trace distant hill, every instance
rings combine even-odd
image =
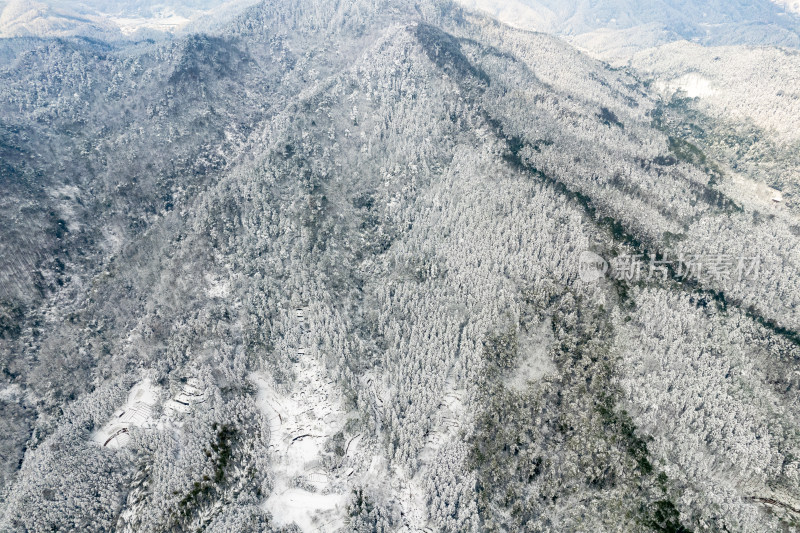
[[[575,38],[581,36],[585,39],[596,32],[624,32],[625,42],[640,45],[654,42],[658,44],[675,40],[687,40],[707,45],[747,44],[752,45],[774,45],[800,47],[800,19],[786,8],[768,0],[735,0],[731,1],[709,0],[692,1],[686,0],[659,0],[651,2],[639,2],[632,0],[593,1],[589,0],[511,0],[507,1],[485,0],[462,0],[465,5],[481,9],[514,26]]]
[[[115,1],[106,2],[92,1],[81,2],[44,0],[40,1],[12,0],[0,4],[0,37],[59,37],[78,36],[108,41],[158,39],[183,32],[219,24],[237,14],[247,5],[253,4],[255,0],[214,0],[186,1],[170,4],[162,2],[146,1],[133,2]]]

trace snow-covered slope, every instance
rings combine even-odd
[[[114,39],[118,34],[118,28],[114,23],[101,15],[84,9],[52,6],[45,3],[25,0],[12,0],[0,11],[0,37],[21,37],[42,36],[61,37],[79,35],[95,38]]]
[[[629,63],[646,77],[655,79],[671,95],[677,90],[682,90],[690,98],[698,98],[708,110],[721,120],[740,121],[751,121],[764,131],[774,135],[783,142],[795,143],[800,140],[800,130],[790,117],[800,116],[800,52],[769,48],[737,47],[706,47],[684,42],[680,42],[661,47],[647,50],[635,54]]]
[[[256,0],[210,0],[171,2],[130,2],[30,0],[11,0],[0,5],[0,37],[56,37],[79,36],[110,41],[129,39],[161,38],[192,30],[216,26],[232,18]]]
[[[741,0],[721,2],[706,0],[691,1],[675,0],[661,0],[650,2],[639,2],[631,0],[607,0],[601,1],[579,0],[512,0],[508,2],[492,0],[463,0],[465,5],[485,11],[514,26],[576,38],[582,35],[584,40],[594,35],[596,40],[602,37],[604,32],[614,32],[617,41],[624,36],[627,42],[644,42],[659,38],[673,40],[683,39],[708,44],[734,44],[800,46],[800,19],[791,11],[768,0]],[[613,40],[609,38],[607,48],[613,47]]]
[[[800,1],[796,0],[771,0],[776,4],[788,11],[800,14]]]
[[[438,1],[262,2],[212,32],[157,42],[107,44],[85,39],[13,39],[0,41],[0,109],[0,459],[0,531],[309,531],[778,531],[794,527],[800,487],[800,223],[787,205],[799,199],[788,189],[775,202],[764,188],[731,198],[726,170],[687,138],[655,85],[593,59],[556,37],[519,30]],[[714,99],[714,78],[684,72],[660,90],[684,87]],[[581,256],[614,266],[593,280],[581,278]]]
[[[686,115],[683,129],[697,132],[691,140],[719,159],[727,161],[728,170],[739,175],[732,181],[740,184],[744,191],[776,186],[794,196],[800,184],[798,152],[800,131],[789,117],[798,116],[797,90],[799,17],[794,3],[762,0],[755,2],[666,1],[652,2],[605,1],[591,2],[576,0],[561,3],[542,0],[499,2],[488,0],[471,0],[467,5],[486,10],[512,26],[556,34],[587,53],[620,68],[631,69],[641,79],[652,83],[664,106],[691,108],[693,116]],[[704,116],[702,126],[698,112]]]

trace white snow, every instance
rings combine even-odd
[[[800,0],[772,0],[772,2],[782,7],[787,11],[796,13],[800,14]]]
[[[16,401],[23,392],[21,388],[18,384],[14,384],[4,388],[0,393],[0,400],[7,401]]]
[[[206,273],[205,279],[208,285],[207,295],[212,298],[225,298],[229,296],[230,292],[230,285],[226,280],[214,277]]]
[[[103,446],[111,448],[120,448],[126,445],[130,439],[128,432],[131,427],[148,427],[153,421],[151,417],[154,405],[158,404],[159,392],[157,387],[153,385],[150,379],[145,379],[132,387],[126,402],[103,427],[92,435],[93,440]]]
[[[303,532],[314,531],[333,531],[343,526],[343,521],[339,517],[345,510],[347,497],[343,494],[319,494],[296,488],[291,488],[283,491],[279,494],[268,499],[265,506],[272,514],[277,525],[284,525],[295,523]]]
[[[679,89],[685,91],[689,97],[698,97],[703,111],[725,122],[738,121],[749,122],[761,129],[778,144],[794,144],[800,139],[800,131],[788,117],[797,116],[800,111],[800,100],[797,89],[800,84],[800,55],[786,52],[778,48],[737,46],[706,47],[686,42],[677,42],[643,51],[634,55],[628,64],[643,75],[656,80],[654,86],[670,95]]]
[[[195,404],[204,402],[206,398],[201,382],[194,378],[189,378],[176,395],[164,403],[163,414],[157,419],[153,416],[156,406],[160,404],[162,395],[160,388],[152,383],[150,379],[146,378],[134,385],[129,393],[126,403],[115,412],[107,423],[92,434],[92,440],[102,446],[110,448],[120,448],[125,446],[130,440],[129,432],[131,428],[146,428],[163,429],[173,423],[173,419],[180,414],[189,412]]]
[[[122,17],[103,14],[111,21],[118,26],[121,32],[125,35],[130,35],[141,29],[150,29],[162,32],[173,33],[190,23],[191,19],[176,14],[170,11],[167,11],[152,17]]]
[[[666,82],[658,80],[655,84],[656,89],[665,94],[671,95],[679,91],[685,92],[689,98],[705,98],[713,95],[716,91],[712,88],[710,80],[696,73],[690,73]]]
[[[325,441],[341,429],[347,415],[342,406],[342,402],[332,381],[327,377],[321,364],[310,354],[298,351],[300,356],[297,380],[292,390],[281,394],[268,375],[255,374],[250,378],[259,387],[258,404],[269,420],[270,432],[270,445],[275,475],[274,490],[264,504],[278,526],[294,523],[304,531],[333,531],[344,526],[347,493],[337,489],[333,477],[322,465]],[[317,489],[313,492],[296,486],[296,479],[302,480],[304,487]]]
[[[192,406],[198,403],[202,403],[206,398],[200,382],[195,378],[189,378],[178,393],[171,399],[164,403],[164,415],[168,418],[173,416],[177,413],[187,413],[191,410]]]
[[[536,381],[547,375],[554,375],[557,371],[556,367],[548,353],[553,341],[553,336],[550,319],[542,321],[529,335],[523,334],[519,335],[519,355],[520,361],[518,365],[505,380],[506,385],[510,388],[517,391],[524,391],[530,382]]]
[[[774,189],[762,182],[753,181],[729,168],[725,168],[726,178],[720,185],[720,190],[748,209],[767,210],[774,212],[782,212],[787,219],[789,224],[797,224],[800,220],[789,211],[784,209],[782,192]]]
[[[455,377],[451,376],[444,388],[439,409],[434,413],[430,431],[420,455],[421,465],[416,472],[407,472],[395,462],[391,467],[380,439],[374,440],[363,434],[347,435],[344,456],[339,458],[338,467],[326,468],[325,445],[328,439],[342,429],[351,414],[344,409],[344,403],[336,385],[329,377],[313,342],[313,317],[311,308],[305,309],[291,309],[290,316],[301,332],[297,345],[285,347],[299,354],[294,370],[297,378],[290,386],[278,385],[268,373],[254,373],[250,378],[258,387],[257,403],[269,421],[271,462],[275,476],[273,490],[263,505],[271,514],[276,525],[287,526],[294,523],[303,531],[345,531],[347,501],[354,488],[360,487],[374,494],[392,495],[391,501],[402,517],[398,532],[430,531],[425,486],[430,464],[437,460],[439,450],[448,442],[459,439],[459,433],[471,415],[465,407],[466,391],[457,386]],[[366,403],[377,410],[392,397],[380,373],[366,372],[360,381]]]

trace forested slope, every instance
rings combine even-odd
[[[83,40],[5,40],[3,77],[2,344],[2,530],[243,531],[285,530],[434,531],[774,531],[797,526],[798,456],[798,233],[781,212],[769,215],[733,201],[718,190],[719,170],[685,144],[654,126],[658,103],[636,79],[590,59],[553,37],[515,30],[447,4],[300,2],[289,5],[262,2],[219,33],[119,48]],[[761,259],[757,280],[666,271],[653,278],[581,280],[579,258],[588,249],[608,259],[639,253],[645,259],[705,254]]]

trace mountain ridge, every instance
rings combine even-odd
[[[2,529],[79,527],[85,530],[291,530],[293,521],[303,529],[476,531],[567,528],[700,529],[704,523],[739,531],[769,530],[791,522],[791,517],[764,514],[757,498],[785,501],[769,491],[797,488],[795,377],[790,371],[797,347],[754,317],[797,332],[796,236],[788,229],[786,213],[732,203],[716,187],[720,174],[687,145],[652,124],[660,102],[635,77],[591,59],[554,37],[516,30],[450,5],[298,2],[290,11],[265,1],[220,33],[100,54],[94,43],[32,43],[1,76],[12,82],[2,132],[27,154],[48,143],[53,158],[7,159],[17,173],[50,177],[44,197],[69,184],[57,201],[88,205],[84,212],[60,207],[60,246],[77,234],[96,244],[65,243],[90,253],[94,268],[65,263],[69,277],[47,289],[33,311],[7,313],[12,330],[0,341],[4,373],[3,418],[16,428],[2,444],[15,453],[4,469]],[[760,281],[604,278],[593,284],[580,280],[579,255],[589,249],[606,257],[767,251]],[[112,450],[92,442],[91,433],[107,424],[129,393],[151,385],[153,419],[129,427],[130,443]],[[511,388],[505,378],[539,357],[547,371]],[[55,172],[62,161],[78,161],[95,171]],[[121,228],[113,246],[97,244],[114,225]],[[77,51],[87,71],[64,69]],[[715,302],[714,290],[742,303]],[[165,407],[179,397],[186,411]],[[78,467],[83,474],[78,483],[67,482]],[[196,403],[185,390],[203,391]],[[43,246],[43,257],[63,256]]]

